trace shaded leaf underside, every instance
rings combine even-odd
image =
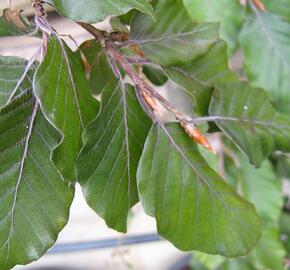
[[[135,17],[131,26],[130,39],[134,43],[139,45],[147,58],[156,63],[165,66],[182,63],[186,63],[197,57],[206,53],[213,44],[218,39],[218,31],[219,25],[214,23],[194,24],[188,14],[183,5],[182,0],[169,0],[171,1],[160,0],[155,7],[154,12],[155,16],[159,19],[157,23],[153,22],[144,15],[140,14]]]
[[[244,27],[240,37],[241,44],[245,58],[244,63],[245,71],[249,79],[255,86],[262,87],[267,90],[271,99],[274,103],[276,109],[282,112],[290,112],[290,97],[289,93],[290,85],[290,49],[289,45],[290,41],[290,23],[283,20],[277,16],[270,14],[265,14],[257,12],[255,17],[248,20]]]
[[[288,116],[276,112],[269,101],[265,91],[261,89],[251,87],[245,83],[236,83],[232,84],[224,85],[216,88],[213,94],[210,106],[209,113],[214,121],[229,138],[249,157],[251,163],[257,167],[260,167],[263,160],[269,156],[275,150],[290,151],[290,121]]]
[[[218,0],[220,1],[212,0],[183,0],[184,4],[193,20],[201,22],[221,22],[221,28],[220,35],[221,33],[221,38],[225,40],[229,46],[230,52],[234,52],[237,46],[239,32],[243,22],[243,16],[242,7],[238,1],[226,0]]]
[[[228,83],[236,81],[237,79],[233,72],[229,69],[227,59],[226,44],[222,41],[218,41],[213,46],[206,54],[193,60],[189,63],[182,65],[175,65],[164,69],[166,73],[173,81],[181,86],[185,91],[191,95],[194,101],[194,112],[198,115],[205,115],[208,113],[208,109],[214,85],[222,83]]]

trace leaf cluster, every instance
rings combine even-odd
[[[86,41],[73,51],[49,23],[43,2],[34,0],[35,18],[33,23],[14,10],[6,9],[0,19],[0,36],[31,35],[41,39],[41,45],[32,58],[28,60],[12,56],[0,56],[0,269],[10,269],[18,264],[26,264],[39,258],[55,243],[58,234],[68,221],[69,211],[74,195],[74,185],[79,182],[88,205],[103,219],[109,227],[121,232],[127,232],[127,218],[131,208],[140,200],[145,213],[156,218],[158,234],[181,250],[194,252],[193,269],[283,269],[283,262],[290,244],[279,242],[280,230],[289,236],[289,218],[286,213],[281,216],[283,201],[281,177],[290,177],[284,165],[289,164],[290,140],[290,100],[289,89],[290,65],[289,52],[290,22],[289,17],[290,3],[284,0],[275,5],[270,1],[248,0],[243,6],[239,1],[169,0],[121,0],[113,1],[99,0],[73,1],[49,0],[59,14],[70,19],[92,35],[94,39]],[[244,55],[243,75],[249,79],[242,82],[236,73],[229,68],[228,59],[240,47]],[[110,31],[103,31],[92,25],[109,17]],[[163,87],[167,93],[162,93],[159,86]]]

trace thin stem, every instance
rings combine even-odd
[[[240,121],[240,119],[233,117],[214,116],[207,116],[205,117],[197,117],[193,118],[190,122],[194,123],[205,122],[213,122],[219,120],[237,121]]]
[[[93,26],[82,22],[78,22],[79,25],[94,36],[98,42],[102,45],[109,57],[118,63],[130,78],[138,91],[144,92],[148,94],[158,100],[163,107],[174,114],[179,121],[187,121],[194,120],[190,117],[178,111],[175,107],[170,104],[170,102],[157,92],[155,91],[153,87],[148,84],[131,66],[133,58],[129,58],[121,53],[116,47],[114,43],[110,38],[110,37],[106,32],[98,30]],[[144,98],[140,94],[139,98],[144,101],[145,104]],[[150,115],[154,114],[151,107]],[[147,110],[150,106],[146,106]]]
[[[77,22],[77,24],[81,26],[83,28],[88,32],[94,36],[99,43],[103,46],[104,46],[105,40],[107,37],[107,35],[105,31],[102,31],[97,29],[93,26],[89,24],[81,22]]]
[[[150,61],[144,58],[138,57],[131,57],[127,56],[126,58],[129,63],[131,64],[144,65],[148,65],[153,64]]]

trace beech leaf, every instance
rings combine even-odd
[[[49,41],[46,56],[36,72],[34,80],[34,92],[40,101],[42,110],[49,121],[58,129],[62,132],[63,137],[58,146],[53,151],[52,159],[63,176],[71,181],[76,180],[76,162],[78,154],[82,147],[82,133],[84,129],[97,115],[99,104],[91,95],[89,91],[89,87],[81,61],[81,57],[76,55],[61,41],[55,37],[51,37]]]
[[[0,265],[3,270],[10,269],[17,264],[26,264],[37,259],[45,253],[55,242],[58,234],[68,221],[69,210],[74,193],[73,188],[68,186],[57,171],[50,159],[51,152],[58,142],[59,133],[50,125],[41,112],[38,103],[29,91],[27,91],[0,110],[0,226]]]
[[[222,83],[236,82],[237,78],[234,73],[230,70],[228,66],[226,46],[225,42],[221,41],[217,41],[214,45],[208,52],[208,53],[184,65],[175,65],[164,69],[169,78],[179,85],[193,98],[194,104],[194,112],[198,115],[206,115],[207,113],[214,85]]]
[[[91,91],[95,95],[100,94],[104,88],[109,89],[115,89],[118,84],[118,81],[115,76],[108,62],[107,57],[104,50],[102,49],[101,45],[94,40],[89,40],[81,44],[80,48],[79,48],[82,54],[83,63],[86,70],[87,75]]]
[[[244,57],[244,68],[247,76],[254,86],[262,87],[268,92],[271,99],[274,103],[275,108],[280,111],[290,113],[290,97],[289,93],[290,85],[290,48],[288,45],[290,42],[290,22],[287,22],[272,14],[265,14],[257,11],[256,16],[249,18],[246,23],[241,33],[240,39]]]
[[[139,165],[137,175],[140,199],[146,213],[155,216],[157,221],[158,233],[170,241],[178,248],[182,250],[196,250],[213,254],[218,254],[229,257],[235,257],[248,254],[255,245],[260,235],[260,224],[253,205],[242,198],[209,166],[199,152],[197,146],[178,124],[170,124],[163,127],[153,126],[146,141],[145,146]]]
[[[243,21],[243,12],[241,4],[237,1],[227,0],[218,0],[220,1],[212,0],[183,0],[184,4],[188,11],[190,15],[195,21],[202,22],[221,22],[221,27],[220,34],[222,39],[226,41],[229,47],[230,53],[233,53],[237,46],[239,33],[242,27]]]
[[[0,37],[7,36],[17,36],[24,35],[32,33],[36,30],[32,29],[34,28],[26,18],[21,15],[19,11],[12,9],[3,9],[3,14],[0,18]]]
[[[85,198],[90,206],[103,218],[109,226],[119,231],[126,232],[128,211],[138,200],[138,195],[136,185],[136,172],[139,160],[143,149],[143,145],[151,125],[150,121],[141,108],[136,98],[133,87],[128,86],[123,90],[118,87],[114,89],[105,89],[102,94],[101,110],[96,120],[87,128],[84,138],[85,142],[85,146],[80,155],[78,166],[79,170],[79,180],[82,186]]]
[[[64,16],[69,18],[75,21],[80,21],[90,23],[94,23],[102,21],[107,17],[112,16],[118,16],[126,13],[133,9],[136,9],[146,14],[151,20],[155,18],[154,17],[150,3],[146,0],[77,0],[79,1],[71,0],[48,0],[49,3],[53,4],[58,11]]]
[[[158,18],[158,22],[154,22],[142,14],[138,14],[134,19],[131,26],[131,31],[130,40],[140,46],[146,57],[155,63],[165,66],[169,66],[175,64],[186,63],[206,53],[218,38],[219,23],[209,23],[199,24],[192,21],[183,5],[182,0],[158,0],[154,10],[155,17]]]
[[[29,66],[29,61],[18,57],[8,56],[0,56],[0,107],[4,106],[8,102],[14,97],[18,94],[27,90],[31,88],[31,81],[33,80],[33,76],[35,71],[35,65]]]
[[[223,85],[216,88],[213,94],[209,110],[210,117],[227,136],[248,156],[251,164],[260,167],[263,161],[275,150],[290,151],[290,121],[288,116],[276,112],[269,101],[265,91],[261,89],[252,87],[245,83],[238,83]]]

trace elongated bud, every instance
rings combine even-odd
[[[261,0],[253,0],[254,3],[256,7],[260,10],[264,12],[268,11],[267,10],[265,6],[262,2]]]
[[[207,138],[203,135],[199,129],[195,127],[192,123],[180,122],[181,125],[189,136],[194,139],[197,143],[201,145],[208,150],[216,154],[216,152],[209,142]]]
[[[142,91],[141,94],[143,96],[144,100],[149,107],[154,111],[158,112],[159,110],[157,103],[154,98],[145,91]]]

